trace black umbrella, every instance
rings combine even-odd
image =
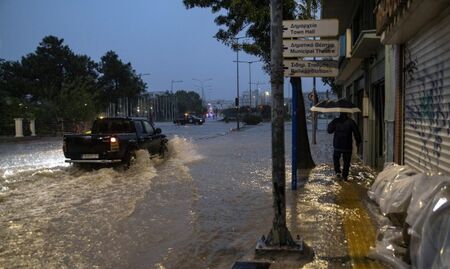
[[[325,100],[320,102],[311,108],[311,111],[327,113],[340,112],[350,113],[361,112],[359,108],[355,106],[349,101],[345,99],[340,99],[338,100]]]

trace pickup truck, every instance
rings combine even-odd
[[[167,149],[167,139],[165,135],[161,133],[161,129],[154,127],[153,123],[145,118],[123,117],[125,118],[100,118],[94,121],[92,128],[89,134],[68,134],[63,136],[63,151],[66,158],[66,162],[73,163],[113,164],[116,163],[121,163],[128,167],[133,163],[136,157],[136,151],[140,149],[147,149],[151,158],[156,156],[163,157]]]

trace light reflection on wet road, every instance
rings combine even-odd
[[[138,163],[129,170],[122,172],[109,168],[87,171],[64,165],[60,141],[55,139],[41,140],[36,144],[0,145],[0,226],[0,241],[0,267],[77,268],[230,268],[234,261],[249,255],[259,237],[270,230],[273,215],[272,203],[270,123],[249,127],[240,132],[229,132],[236,125],[232,123],[208,122],[202,126],[177,126],[167,123],[159,125],[170,138],[170,152],[166,160],[149,160],[144,152],[139,153]],[[327,257],[331,255],[338,257],[345,256],[345,241],[338,225],[339,217],[332,193],[337,192],[340,187],[332,178],[330,165],[318,165],[331,162],[331,137],[319,131],[318,144],[311,147],[318,166],[314,176],[304,190],[296,192],[287,191],[287,221],[292,233],[301,235],[307,243],[313,245],[318,257],[317,264],[327,264]],[[290,124],[286,124],[286,164],[287,186],[290,187]],[[317,233],[305,233],[312,228],[321,231]]]

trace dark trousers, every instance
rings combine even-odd
[[[352,152],[346,152],[338,151],[334,150],[333,156],[334,168],[336,173],[341,173],[340,164],[340,159],[342,154],[343,161],[343,165],[342,174],[343,178],[347,178],[349,173],[350,164]]]

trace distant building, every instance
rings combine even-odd
[[[250,92],[249,90],[243,91],[241,96],[240,99],[240,106],[249,106],[254,107],[260,105],[259,90],[257,89],[251,91],[252,98],[250,103]]]
[[[234,100],[227,100],[221,99],[217,99],[215,100],[209,100],[208,102],[209,106],[210,106],[214,109],[223,110],[221,109],[233,108],[235,107]]]

